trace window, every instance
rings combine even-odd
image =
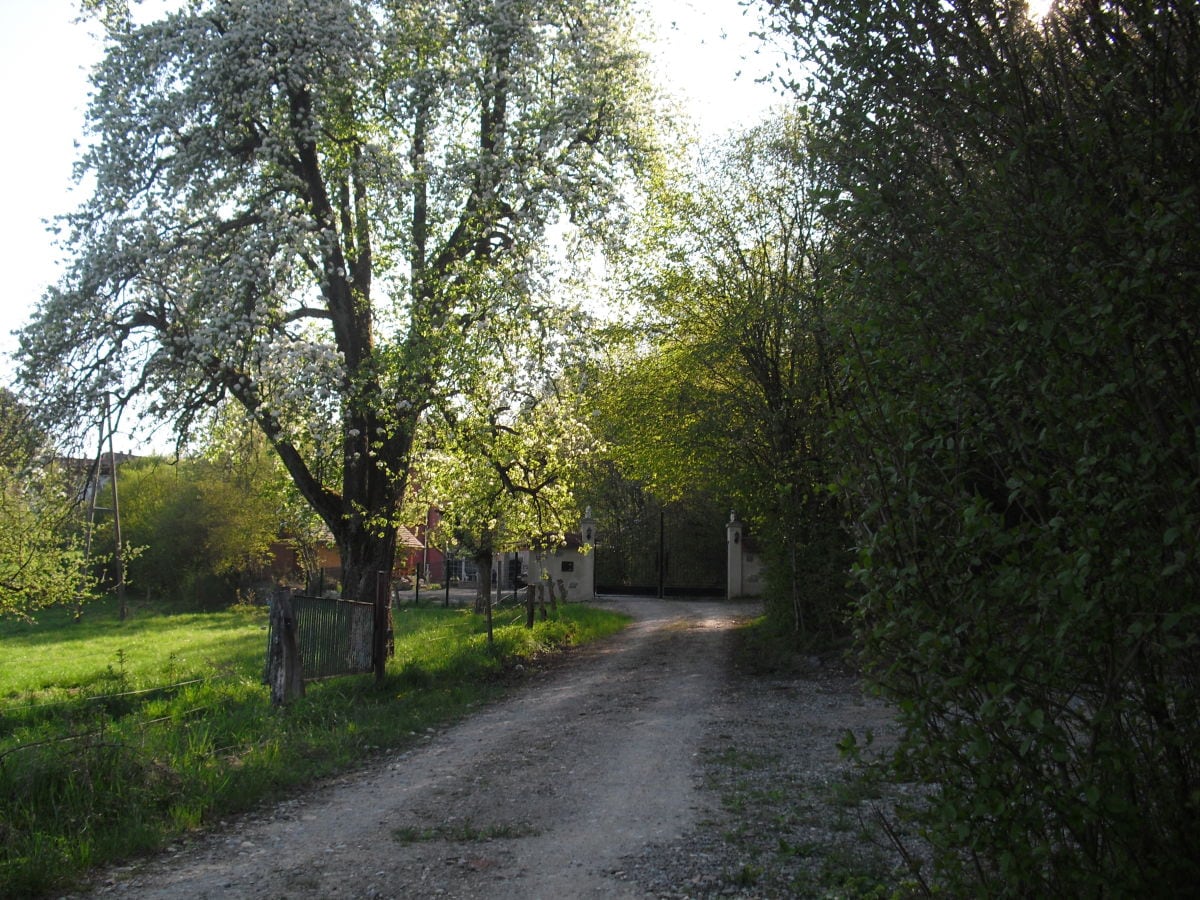
[[[574,572],[574,560],[564,560],[561,564],[561,572]]]

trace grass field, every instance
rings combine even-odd
[[[467,610],[405,607],[395,613],[396,654],[380,687],[371,676],[349,676],[309,684],[305,698],[282,710],[272,707],[261,680],[266,650],[266,609],[252,606],[202,614],[134,604],[130,618],[120,623],[111,601],[89,605],[80,623],[66,610],[46,610],[35,625],[0,622],[0,897],[31,897],[67,887],[90,867],[160,847],[182,833],[298,789],[317,778],[359,764],[379,750],[403,746],[428,728],[454,719],[505,690],[513,664],[617,631],[625,621],[613,614],[571,603],[531,630],[523,628],[523,610],[498,611],[495,652],[487,651],[482,619]]]
[[[88,606],[79,622],[73,622],[73,610],[58,608],[43,611],[34,626],[18,622],[0,622],[0,703],[8,707],[20,697],[30,702],[75,694],[92,687],[108,687],[121,678],[131,687],[156,686],[188,674],[193,677],[242,668],[257,657],[260,664],[265,653],[266,615],[265,607],[240,607],[218,612],[179,612],[132,603],[130,617],[123,623],[118,618],[114,601],[110,600]]]

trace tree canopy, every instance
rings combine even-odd
[[[699,172],[680,171],[660,181],[649,202],[630,284],[644,312],[629,335],[635,349],[627,361],[618,357],[599,382],[596,404],[607,411],[613,453],[625,471],[667,500],[701,489],[735,506],[753,525],[776,574],[773,609],[786,627],[807,633],[840,628],[845,595],[838,587],[846,563],[838,513],[824,489],[834,470],[826,439],[837,403],[837,350],[831,346],[826,308],[831,272],[829,230],[821,215],[827,200],[822,161],[810,150],[808,119],[798,112],[773,119],[708,150]]]
[[[417,421],[432,401],[457,391],[466,339],[477,345],[497,321],[529,318],[537,273],[531,264],[547,227],[564,220],[586,234],[599,234],[620,206],[622,184],[652,153],[640,56],[630,40],[627,4],[595,0],[423,0],[413,3],[354,0],[193,0],[157,22],[135,26],[110,7],[109,50],[93,75],[92,135],[80,167],[96,179],[91,198],[62,224],[73,258],[63,282],[48,293],[20,342],[24,381],[47,417],[61,424],[79,420],[109,392],[123,404],[140,394],[184,436],[213,405],[233,397],[263,430],[304,497],[328,525],[341,549],[347,595],[373,597],[375,572],[391,570],[395,510],[402,499]]]

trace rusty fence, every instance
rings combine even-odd
[[[310,681],[338,675],[367,673],[372,671],[373,604],[337,599],[288,594],[284,592],[272,597],[267,640],[267,661],[263,682],[272,685]]]

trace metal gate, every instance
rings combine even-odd
[[[595,510],[597,529],[595,552],[596,592],[653,596],[725,596],[727,556],[724,522],[714,504],[698,498],[663,505],[643,495],[640,503],[620,511]]]

